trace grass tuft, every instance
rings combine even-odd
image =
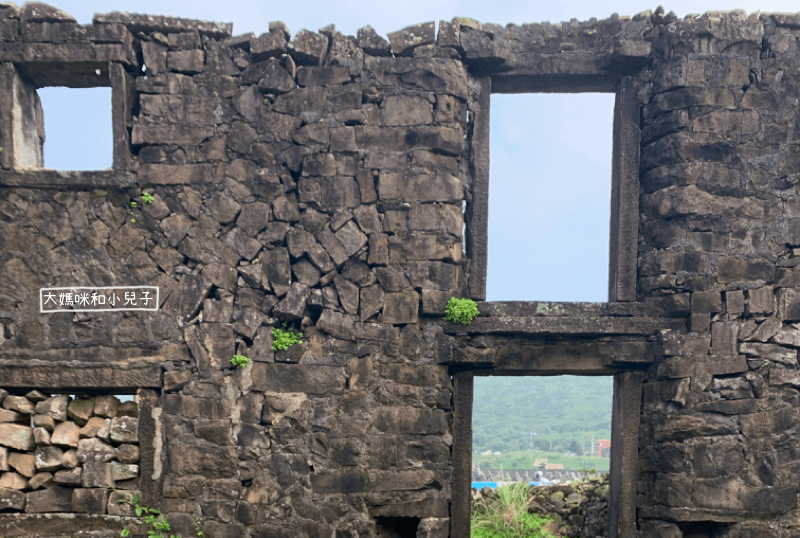
[[[531,491],[531,487],[524,482],[498,487],[495,491],[497,495],[492,498],[485,498],[481,497],[474,499],[472,505],[471,538],[554,538],[554,535],[541,528],[550,520],[529,512],[528,503]]]

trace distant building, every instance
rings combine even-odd
[[[602,451],[604,448],[608,448],[610,452],[611,443],[612,442],[608,439],[602,439],[598,440],[598,451],[597,455],[598,457],[602,457]],[[609,453],[608,455],[610,458],[610,453]]]
[[[564,470],[564,465],[562,464],[552,464],[548,463],[546,464],[545,465],[545,470]]]

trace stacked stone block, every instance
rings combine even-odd
[[[98,514],[129,515],[129,507],[117,502],[123,495],[110,490],[137,490],[139,486],[139,465],[138,404],[134,401],[121,402],[113,395],[73,398],[67,395],[49,395],[36,389],[19,396],[0,389],[0,507],[2,511],[34,513],[71,512]]]

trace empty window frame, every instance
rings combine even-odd
[[[493,94],[491,98],[491,156],[489,190],[487,300],[606,301],[608,296],[609,213],[611,192],[611,166],[614,93],[536,93],[532,94]]]
[[[93,62],[77,62],[72,64],[33,63],[27,64],[6,64],[2,69],[3,85],[8,96],[3,114],[2,143],[5,147],[2,156],[3,166],[20,170],[33,170],[45,168],[81,171],[89,170],[122,169],[127,161],[128,137],[124,119],[130,113],[124,91],[129,81],[122,65]]]
[[[497,217],[501,225],[510,218],[516,219],[516,228],[537,232],[529,222],[534,194],[526,195],[513,176],[509,182],[501,171],[490,172],[490,163],[495,161],[495,154],[490,151],[491,101],[507,96],[492,91],[514,93],[535,92],[608,92],[603,97],[614,95],[613,117],[608,127],[611,132],[611,177],[608,252],[608,272],[597,270],[600,279],[608,278],[608,301],[636,301],[638,226],[640,115],[635,84],[631,77],[605,81],[601,84],[566,83],[558,80],[529,86],[527,82],[493,77],[474,79],[470,94],[472,166],[473,174],[472,195],[465,212],[467,254],[471,261],[469,292],[473,300],[487,299],[487,272],[488,250],[502,249],[503,240],[511,245],[508,261],[500,261],[506,265],[525,264],[517,261],[522,254],[533,249],[522,240],[509,241],[501,236],[493,242],[488,239],[490,174],[494,183],[507,181],[521,211],[492,210],[492,223]],[[585,261],[580,248],[587,242],[573,232],[566,242],[574,248],[567,260],[559,260],[561,273],[565,267],[580,265]],[[530,273],[524,273],[522,282],[516,280],[516,292],[509,299],[545,299],[533,288],[523,297],[520,290],[531,281]],[[536,170],[539,161],[525,153],[519,170],[505,175],[530,175],[530,169]],[[526,126],[520,136],[525,137],[543,126],[534,124]],[[570,156],[554,159],[546,155],[538,158],[560,163],[571,160]],[[491,299],[505,298],[506,292],[499,288],[491,293]],[[609,205],[605,196],[593,207],[604,209]],[[514,279],[497,273],[492,279],[513,281]],[[583,295],[580,299],[598,300],[599,292],[591,297]],[[555,181],[570,180],[563,173]],[[560,300],[575,300],[575,295]],[[569,198],[568,190],[562,198]],[[548,299],[558,297],[549,294]]]
[[[43,167],[60,170],[98,170],[111,168],[113,163],[113,144],[111,104],[111,87],[86,88],[47,87],[38,90],[44,117],[44,126]]]

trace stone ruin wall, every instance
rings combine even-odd
[[[81,26],[62,10],[36,3],[0,5],[0,535],[113,537],[132,522],[102,514],[112,482],[115,496],[141,492],[142,503],[161,508],[175,532],[192,536],[198,517],[207,537],[467,536],[472,377],[475,373],[581,373],[615,375],[609,537],[788,537],[798,532],[800,483],[800,15],[709,13],[680,20],[662,10],[583,23],[487,25],[468,19],[428,23],[390,33],[388,41],[366,27],[350,38],[331,27],[293,35],[279,22],[268,33],[233,37],[231,25],[128,14],[96,15],[91,25]],[[441,320],[445,303],[452,295],[485,299],[489,92],[616,91],[610,303],[551,305],[546,303],[479,303],[482,315],[467,328]],[[36,89],[47,85],[112,86],[114,168],[93,173],[41,170],[44,125]],[[160,291],[159,311],[100,313],[39,313],[40,287],[157,285]],[[114,417],[96,409],[113,395],[137,395],[138,477],[114,478]],[[57,426],[44,402],[73,395],[92,409],[104,426]],[[270,328],[285,322],[303,329],[303,345],[273,353]],[[58,482],[68,454],[88,443],[81,482]],[[79,428],[77,446],[54,442],[55,428]],[[252,358],[244,370],[229,365],[234,353]],[[152,204],[130,207],[143,193],[153,194]]]

